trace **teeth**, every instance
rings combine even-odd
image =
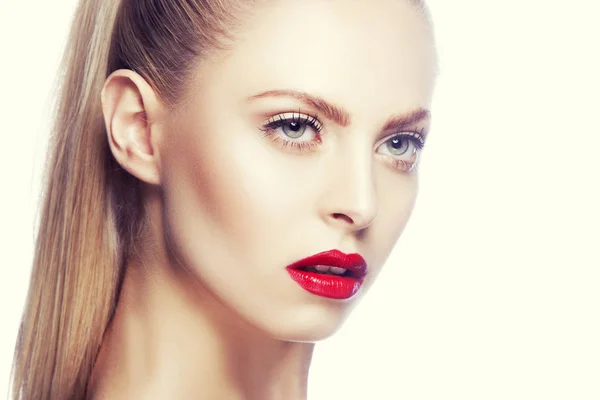
[[[343,268],[335,267],[330,267],[330,272],[333,274],[340,275],[344,274],[347,270]]]
[[[319,272],[324,273],[329,272],[330,268],[329,266],[319,265],[318,265],[314,268]]]
[[[316,266],[308,268],[308,271],[312,271],[321,273],[326,274],[343,275],[347,270],[343,268],[336,267],[323,265],[316,265]]]

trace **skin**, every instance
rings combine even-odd
[[[392,168],[394,157],[383,153],[381,144],[398,132],[381,131],[388,119],[430,107],[436,67],[435,52],[429,26],[421,12],[407,2],[391,0],[362,2],[346,0],[281,0],[258,10],[252,20],[238,29],[238,37],[230,51],[208,62],[199,62],[182,107],[176,113],[169,110],[143,78],[131,71],[118,70],[106,80],[102,98],[109,143],[116,160],[128,171],[146,183],[144,197],[150,223],[140,241],[138,256],[129,261],[115,317],[106,335],[90,386],[92,398],[305,399],[309,363],[315,342],[333,334],[373,282],[407,222],[417,195],[417,173]],[[330,249],[363,255],[370,270],[357,296],[346,300],[333,300],[309,294],[290,278],[284,267],[302,258]],[[314,145],[301,153],[281,146],[282,128],[268,135],[260,129],[270,117],[299,111],[317,117],[322,126],[320,141],[309,127],[300,140]],[[258,94],[288,89],[317,96],[347,111],[349,119],[341,125],[313,106],[292,96]],[[426,116],[403,131],[427,132],[429,120]]]

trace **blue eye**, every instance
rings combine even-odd
[[[292,121],[286,121],[284,120],[280,127],[281,127],[283,133],[287,136],[291,138],[296,139],[302,136],[305,132],[307,127],[307,123]]]
[[[287,113],[279,114],[271,118],[263,125],[262,130],[266,132],[271,131],[276,131],[284,137],[281,138],[285,140],[292,139],[298,139],[304,136],[308,129],[312,134],[305,140],[310,141],[314,141],[319,139],[319,133],[323,127],[315,117],[309,115],[293,112],[295,113]]]
[[[284,113],[273,116],[260,128],[265,133],[265,137],[269,138],[283,149],[301,153],[305,153],[315,150],[321,143],[321,137],[320,133],[322,126],[317,117],[299,112]]]
[[[424,140],[422,136],[415,132],[407,132],[398,134],[390,138],[380,145],[376,150],[381,154],[390,156],[394,158],[409,161],[416,157],[417,153],[424,147]]]
[[[421,133],[415,132],[401,132],[389,138],[377,146],[376,152],[382,156],[386,164],[390,165],[393,169],[408,173],[414,171],[418,163],[420,152],[424,146],[424,137]]]
[[[411,148],[411,142],[406,139],[398,137],[393,137],[395,138],[389,139],[386,143],[387,148],[391,154],[398,156],[403,155],[408,152]]]

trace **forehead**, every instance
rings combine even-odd
[[[431,98],[436,66],[435,52],[429,24],[422,11],[406,0],[281,0],[270,2],[258,9],[237,29],[237,39],[228,54],[213,72],[220,77],[221,89],[237,93],[242,97],[269,90],[288,89],[311,93],[340,104],[354,114],[394,114],[420,107],[428,108]]]

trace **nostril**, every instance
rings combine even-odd
[[[352,218],[351,219],[348,215],[341,213],[334,213],[333,216],[334,219],[343,220],[348,223],[352,224],[354,222]]]

